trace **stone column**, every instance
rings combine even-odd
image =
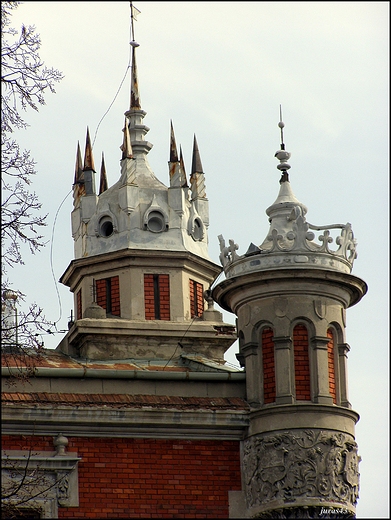
[[[244,357],[246,370],[246,383],[247,401],[251,406],[258,407],[263,403],[263,376],[260,367],[260,362],[259,347],[257,343],[253,342],[249,342],[241,348],[241,353]]]
[[[339,359],[338,368],[338,376],[339,382],[338,386],[340,393],[340,405],[351,409],[351,405],[348,399],[348,386],[347,363],[347,355],[350,350],[350,346],[346,343],[341,343],[343,344],[338,344],[338,361]]]
[[[292,341],[291,336],[274,336],[275,361],[276,383],[276,404],[291,404],[294,402],[293,381],[292,372],[293,368],[291,359]]]
[[[329,380],[328,357],[328,344],[330,340],[328,337],[320,336],[316,336],[311,339],[313,354],[313,359],[312,366],[314,370],[314,374],[312,378],[313,384],[313,400],[315,403],[328,404],[333,404],[333,400],[329,390]]]

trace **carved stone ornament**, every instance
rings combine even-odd
[[[286,298],[279,297],[274,300],[274,307],[275,315],[278,317],[285,317],[286,315],[287,310],[288,306],[288,299]]]
[[[314,301],[314,309],[316,314],[320,319],[324,319],[326,314],[326,306],[325,302],[319,299],[315,300]]]
[[[359,491],[359,475],[358,466],[361,459],[357,453],[357,445],[352,436],[338,432],[315,430],[296,430],[292,432],[284,432],[273,435],[257,435],[245,440],[243,461],[247,507],[254,517],[267,518],[267,514],[283,510],[282,516],[273,516],[273,518],[296,518],[295,513],[287,514],[287,509],[322,507],[324,503],[324,508],[346,509],[345,518],[354,513]],[[318,514],[307,518],[329,518]]]

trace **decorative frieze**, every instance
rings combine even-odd
[[[359,473],[358,466],[361,459],[357,452],[357,445],[352,436],[344,433],[311,429],[298,429],[279,433],[253,436],[244,441],[243,466],[247,507],[252,517],[264,517],[272,511],[285,510],[294,507],[319,508],[319,515],[321,508],[344,508],[349,512],[354,514],[359,488]],[[286,516],[273,516],[273,518],[296,518],[293,513]]]

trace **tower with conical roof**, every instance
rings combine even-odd
[[[267,236],[259,246],[251,244],[243,256],[237,254],[238,246],[231,239],[228,246],[220,235],[221,259],[226,278],[212,289],[212,296],[223,308],[236,314],[240,350],[238,358],[246,371],[246,398],[251,407],[248,430],[243,443],[242,467],[246,515],[255,518],[354,518],[359,486],[359,457],[355,440],[355,425],[359,418],[348,400],[347,357],[350,348],[345,339],[346,310],[361,300],[367,290],[365,282],[351,274],[356,252],[356,243],[350,223],[325,226],[314,226],[306,220],[307,208],[293,194],[288,174],[290,153],[286,152],[283,137],[283,123],[280,116],[281,146],[275,155],[280,162],[277,167],[281,172],[280,187],[277,199],[266,211],[271,225]],[[334,232],[336,247],[332,247]]]
[[[209,258],[208,249],[209,203],[206,195],[205,178],[196,137],[194,136],[192,165],[189,188],[181,147],[179,157],[172,121],[170,131],[168,172],[169,182],[168,187],[155,176],[149,164],[147,156],[153,145],[144,138],[150,129],[143,123],[146,112],[142,110],[136,61],[136,50],[139,44],[134,41],[132,20],[130,108],[126,111],[121,146],[119,180],[109,188],[103,153],[99,181],[95,177],[96,173],[90,136],[88,128],[83,163],[79,143],[77,148],[74,184],[74,207],[72,213],[72,230],[75,257],[61,278],[61,282],[69,287],[74,295],[75,321],[61,347],[66,353],[92,359],[114,359],[121,358],[174,360],[183,355],[197,353],[224,364],[224,353],[235,340],[234,326],[228,326],[229,334],[217,335],[215,328],[223,325],[221,313],[213,309],[213,302],[210,298],[207,306],[204,294],[222,269]]]

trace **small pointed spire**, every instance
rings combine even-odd
[[[202,165],[201,161],[197,142],[195,134],[194,135],[193,147],[192,168],[192,172],[190,173],[203,173]]]
[[[179,158],[180,163],[181,177],[182,175],[183,184],[180,186],[183,187],[188,187],[187,179],[184,162],[182,150],[181,145],[180,147],[180,160]]]
[[[137,68],[135,52],[135,46],[132,46],[132,55],[131,78],[131,91],[130,110],[134,109],[141,110],[141,102],[139,92],[138,81]]]
[[[123,144],[119,147],[122,151],[122,159],[128,158],[129,159],[133,158],[133,151],[132,149],[130,137],[128,123],[126,116],[125,119],[125,123],[123,131],[124,133],[123,140]]]
[[[75,168],[74,185],[78,183],[83,180],[83,166],[79,141],[78,140],[77,147],[76,161]]]
[[[176,143],[173,126],[172,119],[170,122],[171,126],[170,145],[170,161],[171,163],[176,162],[178,162],[178,156]]]
[[[103,152],[102,151],[102,160],[101,165],[100,178],[99,195],[100,195],[105,191],[108,189],[108,183],[105,165],[104,156]]]
[[[89,131],[89,128],[87,127],[86,143],[84,161],[83,171],[86,171],[91,170],[95,172],[94,160],[93,158],[92,149]]]

